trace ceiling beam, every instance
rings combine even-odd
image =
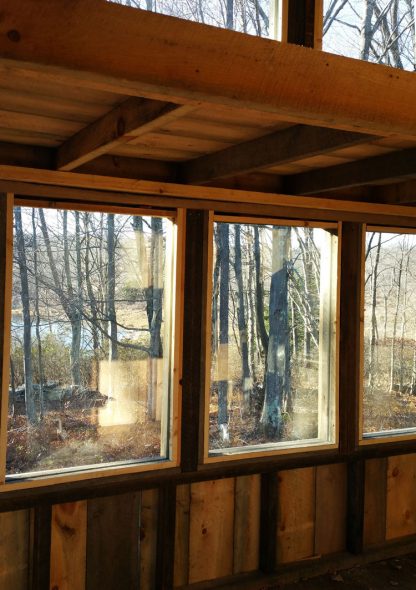
[[[203,184],[213,180],[242,174],[263,168],[284,164],[335,150],[371,141],[375,136],[365,134],[301,125],[297,125],[286,129],[275,132],[259,138],[230,147],[218,152],[197,158],[186,163],[183,167],[183,180],[191,184]]]
[[[166,124],[175,118],[182,116],[194,107],[178,105],[172,103],[141,98],[131,97],[102,117],[81,130],[57,149],[56,169],[70,171],[101,155],[110,151],[120,144],[127,143]]]
[[[416,148],[411,148],[390,153],[385,155],[362,159],[349,163],[314,170],[286,177],[283,182],[283,191],[288,194],[297,194],[308,195],[321,193],[342,188],[364,185],[382,181],[403,179],[416,176]]]
[[[2,7],[0,26],[0,54],[2,70],[12,76],[13,69],[23,68],[27,75],[48,77],[58,83],[108,90],[125,95],[137,95],[178,103],[201,101],[205,105],[225,105],[272,113],[287,121],[383,135],[395,134],[416,138],[416,118],[413,113],[416,102],[416,84],[414,73],[342,57],[294,45],[275,42],[136,9],[109,2],[90,0],[71,3],[71,10],[62,10],[62,3],[55,0],[13,0]]]

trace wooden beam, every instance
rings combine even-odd
[[[376,202],[390,204],[411,204],[416,202],[416,179],[409,179],[411,180],[406,180],[392,184],[369,187],[370,189],[370,195],[373,202]]]
[[[19,72],[23,75],[52,80],[56,83],[89,87],[129,95],[143,96],[178,103],[201,102],[206,105],[228,105],[274,113],[288,121],[332,127],[383,135],[395,134],[416,137],[416,119],[413,114],[416,101],[416,86],[413,73],[329,54],[294,45],[281,43],[203,25],[107,2],[88,0],[72,3],[70,11],[62,10],[62,4],[53,0],[15,0],[3,7],[0,28],[0,52],[2,73]]]
[[[370,141],[375,137],[371,135],[302,125],[297,125],[292,127],[263,136],[187,162],[183,167],[183,176],[185,181],[191,184],[198,184],[222,178],[250,172],[259,169],[287,163],[324,153]]]
[[[287,35],[287,42],[313,48],[316,46],[315,41],[315,20],[318,15],[316,13],[316,5],[319,5],[319,0],[302,0],[290,1],[288,2]]]
[[[71,170],[113,149],[118,145],[129,142],[167,123],[171,120],[189,111],[190,106],[180,107],[172,103],[139,98],[131,97],[98,120],[85,127],[59,147],[57,153],[57,170]]]
[[[70,172],[42,170],[0,165],[0,190],[4,190],[5,185],[10,191],[14,181],[19,184],[44,185],[103,191],[100,201],[105,202],[105,191],[146,196],[152,195],[163,198],[171,197],[181,201],[181,206],[193,207],[199,201],[209,202],[211,207],[220,210],[225,206],[227,211],[231,209],[236,213],[251,203],[258,212],[260,205],[269,206],[274,212],[269,214],[278,216],[285,208],[291,210],[291,215],[296,217],[296,210],[302,217],[307,209],[312,219],[345,219],[350,220],[361,219],[378,219],[377,223],[394,223],[398,223],[401,218],[409,224],[414,225],[416,221],[416,209],[403,206],[341,200],[327,199],[320,197],[308,197],[220,188],[121,178],[116,178]],[[137,204],[141,201],[137,197]]]
[[[55,153],[54,149],[38,146],[27,145],[4,142],[0,142],[0,163],[2,164],[14,166],[24,166],[34,168],[54,169]]]
[[[411,177],[416,177],[416,147],[383,155],[364,159],[353,162],[306,172],[287,177],[283,183],[285,193],[292,194],[315,194],[342,188],[358,186],[386,180]]]

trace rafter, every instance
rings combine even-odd
[[[348,187],[370,184],[376,182],[416,177],[416,148],[411,148],[390,153],[385,155],[362,159],[354,162],[323,168],[286,177],[283,184],[283,191],[289,194],[300,194],[305,195],[316,194]]]
[[[220,178],[224,178],[253,171],[259,169],[284,164],[305,158],[370,141],[375,137],[370,135],[302,125],[297,125],[238,145],[189,161],[183,168],[183,177],[186,182],[193,184],[202,184]]]
[[[130,142],[147,133],[166,124],[172,120],[184,115],[194,108],[188,105],[180,106],[172,103],[133,97],[128,99],[96,121],[84,128],[61,145],[57,152],[57,170],[72,170],[89,161],[94,159],[121,144]]]
[[[345,130],[384,135],[394,134],[416,138],[416,119],[413,114],[416,101],[416,86],[413,72],[398,71],[385,66],[362,62],[301,47],[248,36],[107,2],[89,0],[71,3],[71,10],[65,11],[57,0],[14,0],[3,7],[0,28],[0,68],[7,72],[23,67],[27,73],[65,84],[108,90],[121,94],[142,96],[180,103],[200,101],[205,105],[221,104],[274,113],[290,122],[340,128]]]

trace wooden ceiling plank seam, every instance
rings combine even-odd
[[[253,140],[232,146],[216,153],[203,156],[184,164],[183,171],[183,176],[186,182],[193,184],[202,184],[217,178],[221,178],[249,172],[259,169],[291,163],[295,161],[329,152],[341,148],[371,141],[375,137],[371,135],[324,128],[300,125],[296,125],[283,130],[272,133]]]
[[[56,165],[57,169],[69,171],[105,153],[109,152],[118,145],[130,142],[142,135],[162,126],[173,117],[183,116],[188,113],[191,107],[165,102],[135,97],[131,97],[102,117],[82,129],[66,141],[58,148]]]

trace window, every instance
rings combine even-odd
[[[323,49],[326,51],[371,62],[384,64],[399,68],[414,71],[416,63],[416,57],[414,47],[415,30],[414,9],[414,3],[406,0],[377,0],[373,1],[357,0],[324,0]]]
[[[137,214],[135,210],[92,210],[89,206],[75,210],[16,206],[14,210],[12,310],[11,317],[9,406],[6,474],[12,480],[23,476],[57,473],[95,467],[106,467],[156,462],[175,458],[172,426],[177,410],[174,406],[173,355],[173,322],[175,306],[175,255],[176,231],[174,214]]]
[[[205,24],[233,30],[262,37],[276,37],[275,29],[277,25],[275,17],[275,12],[277,8],[277,0],[244,0],[240,2],[235,2],[227,0],[109,0],[116,3],[138,8]]]
[[[249,451],[287,450],[335,443],[335,425],[336,351],[337,247],[337,225],[319,225],[265,220],[216,218],[213,227],[212,298],[209,318],[210,338],[207,384],[207,406],[206,445],[209,458]]]
[[[362,421],[363,439],[370,439],[392,435],[414,433],[416,428],[416,313],[414,297],[416,286],[416,235],[409,233],[395,233],[389,230],[368,228],[366,235],[365,274],[364,355],[364,365]]]

